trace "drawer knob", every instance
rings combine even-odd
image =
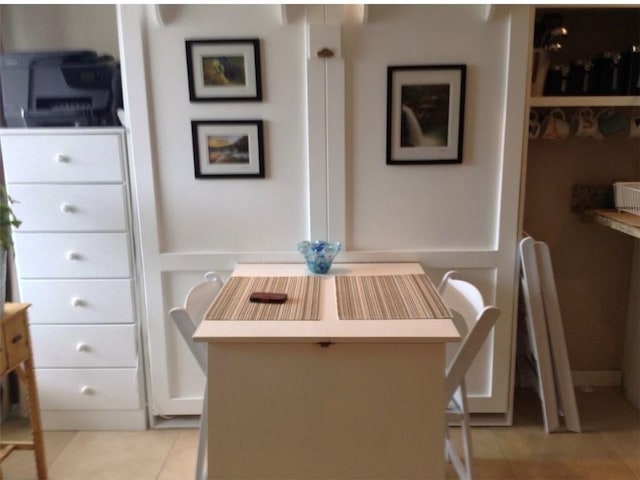
[[[82,307],[84,304],[84,300],[78,297],[73,297],[71,300],[71,306],[76,307]]]
[[[59,153],[55,157],[55,161],[58,163],[67,163],[69,162],[69,158],[67,155]]]
[[[81,343],[83,342],[77,344],[76,349],[79,352],[86,352],[90,351],[90,346],[85,343]]]
[[[78,297],[74,297],[71,301],[71,305],[75,307],[80,307],[84,305],[85,303],[82,299]]]
[[[64,213],[72,213],[75,211],[75,207],[72,206],[72,205],[65,203],[64,203],[60,206],[60,210]]]
[[[92,395],[95,393],[94,389],[86,385],[85,385],[80,388],[80,393],[83,395]]]
[[[71,261],[79,260],[80,259],[80,255],[76,252],[75,252],[72,251],[67,253],[66,258]]]

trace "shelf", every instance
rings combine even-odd
[[[640,107],[640,96],[548,96],[544,97],[530,97],[530,107],[585,107],[589,106],[594,107]]]
[[[587,221],[594,222],[640,239],[640,216],[625,212],[619,212],[615,210],[589,210],[584,212],[584,219]]]

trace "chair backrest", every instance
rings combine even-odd
[[[482,296],[478,289],[470,283],[460,279],[458,272],[452,271],[445,275],[439,287],[439,291],[445,302],[454,313],[454,322],[459,330],[462,337],[462,342],[446,369],[445,392],[445,406],[449,402],[458,388],[462,385],[465,375],[494,325],[500,313],[499,309],[494,306],[485,306]]]
[[[223,282],[220,276],[214,272],[206,272],[204,281],[194,286],[187,294],[185,299],[184,308],[189,314],[197,326],[203,318],[208,307],[223,286]]]
[[[203,372],[207,372],[207,359],[206,344],[202,343],[195,343],[192,338],[195,332],[197,326],[191,318],[187,311],[181,307],[170,309],[170,315],[182,337],[185,341],[197,362]]]
[[[198,325],[202,321],[207,308],[214,299],[220,290],[223,284],[221,277],[216,272],[208,272],[205,276],[205,281],[194,286],[187,294],[185,300],[184,307],[177,307],[170,310],[170,315],[183,338],[197,361],[203,372],[206,372],[207,366],[206,344],[202,343],[195,343],[192,338]]]

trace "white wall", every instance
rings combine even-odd
[[[127,113],[132,127],[130,136],[139,213],[149,341],[149,368],[153,393],[152,408],[155,414],[197,413],[199,400],[190,398],[202,388],[202,377],[169,320],[166,311],[181,303],[187,290],[209,268],[226,273],[244,254],[263,259],[272,252],[293,252],[296,242],[306,236],[307,185],[305,152],[304,31],[301,25],[281,26],[278,6],[221,6],[191,5],[163,9],[168,23],[159,25],[152,6],[122,6],[120,16]],[[191,103],[188,96],[185,39],[254,37],[260,39],[262,55],[263,102]],[[264,121],[264,149],[266,177],[262,179],[195,179],[190,121],[197,119],[259,119]]]
[[[318,222],[315,208],[325,208],[329,223],[336,217],[344,218],[346,249],[339,261],[421,261],[436,282],[445,269],[457,268],[480,285],[488,301],[495,301],[504,311],[482,368],[490,383],[477,408],[483,411],[504,413],[508,411],[515,270],[515,248],[525,86],[528,25],[527,8],[497,7],[488,21],[486,6],[369,5],[366,23],[326,30],[308,29],[303,7],[289,8],[289,23],[282,23],[280,5],[181,5],[161,7],[166,22],[159,22],[153,6],[125,5],[118,7],[127,108],[131,123],[131,146],[141,237],[153,414],[197,413],[197,401],[190,398],[202,385],[196,368],[175,369],[176,365],[190,365],[168,319],[167,310],[181,301],[188,288],[208,268],[228,273],[238,261],[301,261],[294,247]],[[465,63],[468,67],[463,164],[457,165],[385,166],[386,104],[386,69],[387,65]],[[189,103],[184,40],[192,38],[221,38],[256,37],[261,41],[264,100],[258,103]],[[193,173],[190,121],[194,119],[264,119],[266,179],[195,180]],[[309,33],[341,42],[343,55],[324,69],[305,55]],[[314,189],[325,180],[308,175],[325,167],[328,179],[345,178],[347,188],[324,199],[329,187]],[[308,14],[317,21],[318,6],[308,6]],[[345,120],[345,131],[331,128]],[[344,152],[330,147],[344,143]],[[344,101],[344,112],[334,110]],[[327,125],[306,127],[325,120]]]
[[[347,28],[345,38],[349,98],[347,115],[350,132],[349,172],[347,189],[351,195],[348,214],[350,228],[349,247],[358,250],[470,250],[493,249],[496,245],[502,151],[503,117],[507,45],[504,41],[509,25],[503,21],[484,23],[477,8],[454,6],[447,7],[370,5],[366,25]],[[386,121],[386,68],[390,65],[418,65],[423,64],[467,64],[467,74],[463,165],[432,165],[386,166],[385,161]]]
[[[116,10],[114,5],[64,5],[48,4],[38,5],[11,4],[2,6],[2,34],[5,51],[22,50],[40,50],[85,49],[94,50],[101,54],[109,54],[117,58],[119,53],[117,38]]]
[[[271,5],[231,7],[198,5],[180,8],[181,16],[168,27],[148,26],[148,48],[150,103],[153,107],[153,127],[158,196],[157,211],[160,228],[161,250],[167,252],[227,252],[292,250],[297,240],[305,237],[305,195],[304,64],[303,29],[299,26],[281,27],[277,8]],[[261,39],[264,96],[262,102],[216,103],[189,103],[184,39],[253,37]],[[264,120],[264,151],[266,170],[266,179],[194,179],[193,152],[190,120],[259,120]]]

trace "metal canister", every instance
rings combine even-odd
[[[567,95],[569,94],[568,83],[570,68],[568,65],[557,65],[550,68],[547,74],[546,81],[545,79],[544,95],[549,96],[556,96]]]
[[[570,67],[568,82],[568,93],[571,95],[592,95],[594,90],[593,73],[593,63],[589,60],[580,59],[573,62]]]
[[[622,55],[618,52],[605,52],[598,58],[594,60],[596,77],[596,84],[595,93],[602,95],[620,95],[627,89],[622,67]]]
[[[626,76],[627,82],[626,95],[640,95],[640,45],[633,45],[623,54],[625,68],[627,73]]]

